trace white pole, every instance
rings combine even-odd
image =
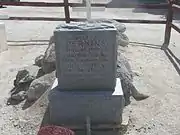
[[[86,135],[91,135],[91,120],[89,116],[87,116],[86,119]]]
[[[86,8],[87,12],[86,10],[87,14],[87,20],[90,20],[91,18],[91,0],[86,0],[86,6],[87,10]]]
[[[8,47],[6,35],[5,23],[4,22],[0,22],[0,53],[4,51],[8,50]]]

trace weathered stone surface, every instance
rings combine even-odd
[[[12,100],[21,101],[25,100],[27,95],[26,91],[21,91],[15,94],[12,94],[11,97]]]
[[[118,67],[122,66],[124,70],[127,70],[123,72],[127,72],[126,73],[129,77],[131,80],[132,82],[133,80],[133,72],[127,58],[119,52],[118,51],[117,60],[117,67]],[[124,66],[126,67],[123,67]]]
[[[117,31],[116,36],[117,44],[124,47],[128,45],[129,43],[129,39],[124,33],[126,30],[126,26],[125,25],[114,20],[102,19],[96,19],[91,22],[97,22],[102,23],[103,22],[112,24],[116,27]]]
[[[7,102],[7,104],[12,104],[17,103],[15,104],[19,103],[25,99],[26,99],[27,95],[27,91],[29,88],[31,82],[27,82],[25,83],[21,83],[14,87],[10,92],[11,95]]]
[[[55,63],[56,59],[55,50],[54,37],[52,36],[49,42],[49,45],[45,52],[42,62],[42,68],[43,70],[46,74],[51,72],[55,70],[56,68],[56,64]]]
[[[42,63],[43,61],[44,55],[39,55],[41,56],[36,57],[35,61],[35,65],[40,66],[38,67],[42,67]]]
[[[126,31],[126,26],[125,25],[114,20],[106,19],[93,19],[95,20],[91,20],[90,22],[103,23],[108,23],[113,24],[116,28],[118,32],[123,33]]]
[[[62,124],[83,124],[85,121],[87,116],[91,118],[91,122],[94,123],[100,123],[98,124],[107,123],[113,123],[120,124],[122,119],[122,112],[124,107],[124,103],[123,94],[121,86],[120,79],[117,79],[117,81],[115,91],[65,91],[58,89],[57,85],[58,85],[56,80],[54,84],[52,90],[50,90],[49,97],[50,122],[50,123],[59,125]]]
[[[10,93],[11,93],[11,95],[19,93],[21,91],[27,91],[31,83],[32,82],[27,82],[29,83],[23,83],[18,85],[12,89]]]
[[[74,23],[61,25],[57,27],[54,33],[57,63],[57,72],[59,84],[60,88],[66,90],[71,90],[75,89],[82,90],[113,90],[116,84],[116,59],[117,54],[116,35],[116,29],[112,24],[108,23],[86,23],[88,22],[82,23]]]
[[[133,73],[131,69],[130,65],[127,59],[122,55],[118,55],[117,62],[117,77],[120,77],[121,78],[121,82],[122,84],[123,90],[125,94],[124,96],[125,96],[126,101],[127,105],[129,101],[130,104],[130,102],[129,98],[132,94],[133,96],[136,100],[141,100],[147,98],[148,96],[139,93],[132,83],[133,81]],[[121,23],[115,21],[109,20],[103,20],[105,21],[103,22],[112,23],[116,26],[117,30],[119,33],[123,33],[125,30],[126,29],[124,25],[121,25]],[[54,37],[52,37],[49,44],[54,46]],[[52,65],[55,65],[55,56],[54,59],[54,64]],[[56,50],[50,49],[53,51],[54,51]],[[102,22],[102,20],[99,21]]]
[[[130,102],[130,99],[129,99],[132,94],[133,94],[134,98],[137,100],[142,100],[148,98],[149,96],[139,93],[137,89],[136,89],[132,83],[133,81],[133,73],[130,65],[127,58],[121,54],[119,53],[118,52],[117,61],[117,77],[119,77],[122,81],[121,80],[122,85],[123,93],[124,91],[124,96],[126,100],[126,104],[127,106]],[[50,42],[51,43],[49,44],[54,46],[54,38],[51,38]],[[52,65],[55,65],[55,56],[54,59],[54,64]],[[121,30],[122,32],[124,31],[122,30]],[[54,51],[56,50],[51,50]]]
[[[49,73],[55,70],[56,68],[56,63],[55,65],[56,60],[55,51],[54,36],[53,35],[50,39],[48,48],[47,48],[45,52],[44,57],[41,64],[43,65],[41,65],[43,69],[43,70],[45,73]],[[113,24],[116,27],[117,31],[116,36],[117,44],[123,46],[125,46],[129,44],[129,40],[127,36],[124,34],[122,33],[124,33],[126,29],[125,25],[116,21],[112,20],[108,20],[104,19],[105,20],[100,19],[102,20],[93,20],[92,22],[100,23],[104,22],[105,23]],[[40,65],[39,63],[38,65]]]
[[[117,44],[124,47],[128,45],[129,43],[129,39],[125,34],[118,32],[116,36],[117,36]]]
[[[16,76],[16,79],[14,81],[14,85],[16,86],[20,84],[32,82],[33,80],[37,78],[39,71],[40,68],[37,66],[34,65],[26,67],[19,71],[18,72]]]
[[[129,105],[130,103],[130,96],[132,95],[134,99],[138,101],[141,100],[148,98],[150,96],[141,93],[136,89],[132,82],[133,82],[133,73],[131,69],[130,65],[125,57],[121,54],[118,55],[117,72],[117,77],[121,79],[121,82],[124,95],[125,101],[125,105]]]
[[[52,84],[55,78],[55,70],[54,72],[47,74],[33,81],[30,86],[27,92],[27,99],[28,101],[32,101],[36,100],[49,88]]]

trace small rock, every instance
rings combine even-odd
[[[128,109],[126,107],[123,111],[122,115],[122,119],[121,126],[122,124],[125,128],[126,126],[126,130],[128,126],[130,121],[130,114]]]
[[[27,92],[27,100],[32,102],[33,101],[37,100],[52,84],[55,79],[55,70],[54,72],[47,74],[33,81],[30,86]]]
[[[9,117],[10,122],[12,120],[14,119],[11,117]]]
[[[36,78],[38,78],[44,75],[45,75],[45,74],[42,68],[40,68],[38,72],[38,74]]]
[[[45,52],[42,62],[42,68],[45,74],[50,73],[56,69],[56,67],[55,60],[56,62],[55,48],[54,37],[52,36],[49,42],[49,45]]]
[[[35,79],[36,79],[37,76],[40,68],[37,66],[34,65],[26,67],[25,68],[19,71],[18,72],[16,76],[16,79],[14,81],[14,86],[18,86],[20,84],[29,83],[33,81]]]
[[[45,104],[40,104],[40,107],[43,107],[44,105]]]
[[[149,97],[148,95],[143,94],[138,91],[132,82],[133,82],[133,73],[127,59],[120,53],[118,53],[117,62],[117,68],[116,77],[119,78],[120,78],[123,92],[125,101],[125,106],[129,105],[131,103],[130,100],[130,96],[133,96],[134,99],[138,101],[143,100]]]
[[[133,73],[130,65],[127,58],[125,56],[120,53],[118,53],[117,60],[117,65],[120,66],[123,64],[127,70],[131,75],[133,78]]]
[[[28,89],[30,85],[30,83],[23,83],[25,84],[20,84],[12,89],[10,93],[11,93],[11,99],[18,101],[22,101],[25,95],[26,98],[26,92]]]
[[[117,30],[116,36],[117,42],[117,44],[123,47],[127,46],[129,43],[129,39],[124,33],[126,30],[126,26],[125,25],[114,20],[104,19],[97,19],[92,21],[93,22],[99,22],[97,23],[101,22],[106,23],[110,23],[114,25]]]
[[[123,33],[126,31],[126,26],[125,25],[114,20],[106,19],[97,19],[90,21],[92,22],[103,23],[101,22],[105,23],[109,23],[113,24],[116,28],[118,32]]]
[[[41,67],[42,67],[42,63],[44,56],[45,55],[41,55],[35,58],[35,65]]]
[[[21,91],[15,94],[12,94],[11,97],[11,99],[18,101],[22,101],[26,98],[27,94],[25,91]]]
[[[135,71],[134,73],[133,71],[133,76],[141,76],[141,74],[139,72]]]
[[[19,123],[18,121],[15,121],[13,124],[14,127],[17,127]]]
[[[117,44],[123,47],[127,46],[129,43],[129,39],[125,34],[117,32],[119,33],[116,35],[117,39]]]

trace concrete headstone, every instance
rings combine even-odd
[[[94,23],[83,22],[79,23],[63,24],[59,25],[54,32],[55,44],[56,59],[57,73],[59,88],[65,90],[114,90],[116,83],[116,64],[117,56],[116,33],[116,29],[112,24],[108,23]]]

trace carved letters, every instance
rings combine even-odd
[[[87,36],[81,35],[77,35],[72,38],[68,40],[67,41],[65,54],[63,58],[63,69],[64,75],[79,75],[77,74],[84,75],[92,75],[103,73],[103,71],[108,60],[108,54],[107,45],[105,42],[105,41],[97,39],[96,36],[90,38]]]

